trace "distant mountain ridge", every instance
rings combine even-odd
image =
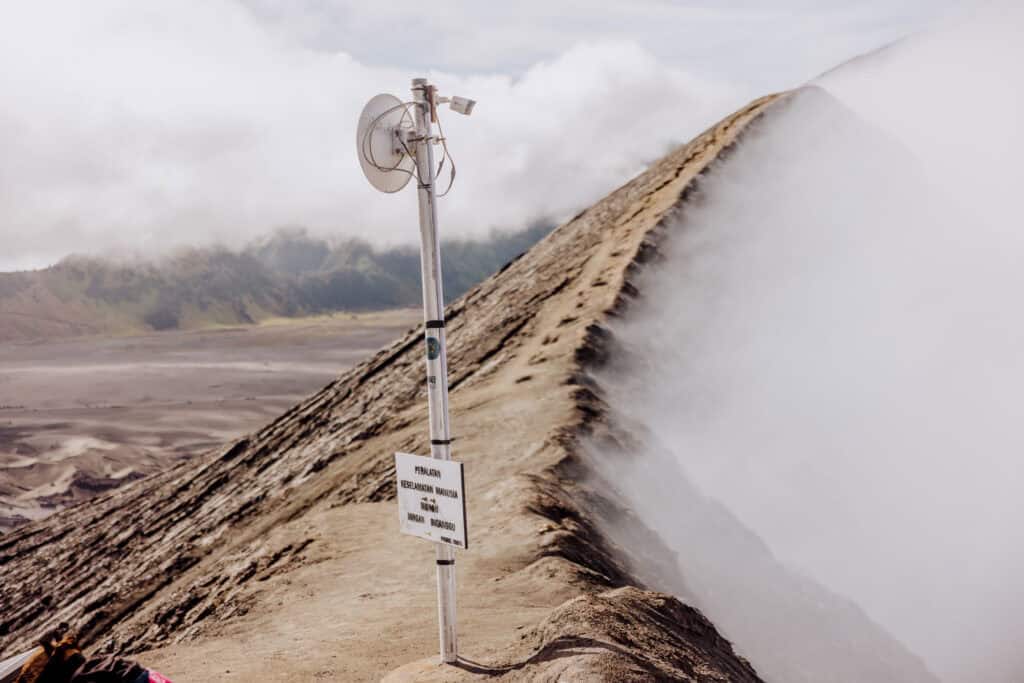
[[[266,318],[381,309],[418,305],[420,301],[420,266],[417,246],[377,248],[362,240],[351,239],[334,243],[312,236],[300,228],[282,229],[237,251],[222,247],[189,248],[155,261],[118,261],[109,258],[73,255],[43,270],[0,274],[0,341],[19,341],[45,337],[127,333],[253,323]],[[551,231],[551,225],[539,223],[517,232],[494,232],[486,239],[445,241],[443,255],[445,297],[456,298],[526,250]]]

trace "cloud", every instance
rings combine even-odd
[[[315,51],[285,39],[236,2],[198,3],[183,13],[178,2],[139,3],[111,1],[81,4],[8,6],[0,23],[0,83],[6,100],[0,121],[0,230],[7,263],[45,263],[72,251],[121,250],[151,252],[182,244],[216,240],[235,243],[284,224],[301,224],[320,234],[360,235],[379,243],[415,241],[415,201],[410,193],[388,198],[372,191],[361,176],[354,154],[354,126],[364,101],[381,90],[408,97],[409,77],[422,74],[362,64],[343,52]],[[474,234],[496,227],[518,227],[537,217],[559,217],[586,204],[628,178],[672,144],[684,140],[738,99],[727,85],[708,82],[666,65],[634,43],[603,42],[567,47],[554,59],[534,64],[518,77],[429,73],[445,91],[475,98],[481,103],[469,120],[450,113],[444,122],[460,173],[456,189],[442,206],[443,229],[449,234]]]
[[[409,80],[430,63],[441,70],[428,72],[444,90],[476,98],[481,103],[471,119],[448,116],[451,147],[461,172],[458,188],[442,207],[443,230],[464,236],[496,226],[513,228],[540,216],[554,219],[588,204],[720,115],[768,89],[790,86],[852,55],[912,30],[954,0],[901,4],[787,0],[766,8],[755,3],[589,2],[501,4],[460,2],[372,4],[338,1],[220,0],[198,3],[99,0],[85,4],[59,1],[9,4],[0,9],[0,82],[6,102],[0,116],[0,234],[5,246],[0,268],[48,263],[72,251],[120,250],[154,252],[180,244],[215,240],[235,243],[283,224],[303,224],[320,234],[359,235],[383,243],[415,240],[414,201],[409,197],[380,197],[366,187],[353,157],[353,127],[363,102],[381,90],[407,96]]]
[[[519,75],[537,62],[553,59],[569,45],[587,41],[640,42],[662,61],[732,82],[741,82],[756,94],[799,84],[839,62],[917,30],[950,9],[963,3],[959,0],[777,0],[770,3],[748,0],[636,0],[626,3],[615,0],[522,0],[512,3],[441,0],[427,4],[404,0],[375,4],[349,0],[244,0],[258,17],[276,23],[287,38],[316,50],[344,50],[367,62],[406,67],[424,62],[454,72],[491,71]]]
[[[689,479],[760,535],[783,562],[855,601],[948,681],[1011,681],[1024,677],[1017,635],[1024,629],[1024,559],[1021,452],[1024,446],[1017,407],[1024,380],[1024,318],[1018,305],[1024,237],[1019,190],[1024,94],[1019,77],[1024,11],[1018,6],[991,3],[971,18],[843,68],[770,117],[707,181],[666,244],[668,260],[640,284],[644,297],[615,332],[628,351],[621,364],[601,377],[618,420],[646,428],[655,442],[671,448]],[[644,507],[665,473],[645,469],[621,465],[637,507]],[[665,500],[660,514],[646,520],[671,539],[672,520],[688,512]],[[734,638],[741,652],[756,650],[771,634],[748,632]],[[715,550],[690,546],[676,548],[683,558]],[[700,607],[716,620],[715,596]],[[801,643],[793,642],[792,659],[804,658]],[[751,570],[747,582],[764,580]]]

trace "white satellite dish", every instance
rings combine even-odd
[[[361,113],[357,129],[357,153],[364,175],[374,187],[382,192],[393,193],[403,189],[414,174],[414,161],[405,147],[399,132],[414,130],[415,124],[406,104],[393,95],[380,93],[368,102]]]

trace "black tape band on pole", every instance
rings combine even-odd
[[[426,329],[441,329],[445,327],[445,320],[430,320],[425,323]]]
[[[452,559],[450,560],[436,560],[436,564],[440,566],[454,566],[456,560]]]
[[[453,439],[431,439],[431,445],[449,445],[452,443]]]

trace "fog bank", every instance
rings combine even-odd
[[[418,239],[415,197],[382,198],[363,178],[355,154],[355,126],[366,100],[383,90],[408,99],[411,76],[430,76],[445,93],[476,98],[480,104],[469,119],[447,111],[443,122],[459,172],[456,191],[442,202],[444,234],[461,237],[486,235],[492,228],[519,230],[538,218],[559,218],[586,205],[707,124],[738,100],[728,82],[706,79],[661,61],[635,41],[576,41],[514,75],[423,73],[362,62],[342,50],[315,50],[290,40],[235,0],[183,5],[165,0],[143,4],[123,0],[94,3],[16,4],[0,9],[0,86],[6,99],[0,122],[0,235],[5,245],[0,268],[42,266],[73,252],[95,253],[109,248],[153,254],[181,245],[196,246],[217,242],[238,246],[281,225],[303,225],[315,234],[363,238],[376,244],[413,243]]]
[[[965,22],[848,65],[772,113],[711,173],[663,242],[666,260],[641,276],[641,297],[614,330],[624,352],[599,377],[617,421],[643,436],[651,451],[628,459],[605,451],[598,465],[677,555],[693,598],[770,680],[794,680],[779,668],[764,670],[755,654],[770,651],[792,664],[808,657],[800,640],[750,627],[778,604],[749,601],[738,609],[724,579],[697,559],[726,554],[715,534],[680,532],[680,520],[702,512],[688,497],[665,495],[668,476],[719,503],[762,540],[781,563],[855,602],[946,681],[1014,681],[1024,679],[1024,657],[1017,642],[1024,626],[1023,438],[1017,406],[1024,380],[1024,315],[1016,299],[1024,284],[1024,220],[1015,194],[1020,183],[1023,49],[1024,9],[995,3]],[[729,580],[766,595],[778,591],[772,576],[740,561]],[[661,466],[661,447],[674,456],[676,468]]]
[[[818,0],[780,0],[765,8],[745,1],[701,2],[528,1],[512,4],[454,1],[369,3],[350,0],[216,0],[204,3],[48,0],[0,5],[0,83],[5,101],[0,117],[0,270],[44,266],[72,252],[163,252],[170,248],[221,242],[234,247],[282,225],[306,225],[316,236],[357,237],[381,244],[416,242],[415,200],[381,197],[364,181],[355,158],[354,128],[362,104],[382,90],[407,98],[410,77],[428,75],[446,92],[472,97],[481,103],[469,120],[449,113],[444,122],[460,172],[457,191],[442,201],[443,233],[460,237],[486,234],[492,228],[516,230],[539,218],[560,218],[575,213],[720,116],[763,92],[791,87],[834,63],[926,26],[968,0]]]

